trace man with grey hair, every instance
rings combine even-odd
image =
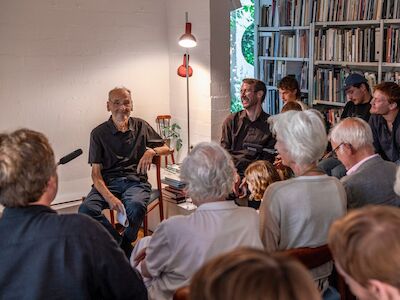
[[[172,299],[173,292],[180,287],[188,284],[191,277],[206,261],[215,256],[241,246],[263,248],[258,232],[259,224],[258,214],[253,208],[239,207],[232,201],[225,200],[227,195],[232,189],[236,171],[230,155],[222,147],[215,143],[204,142],[197,145],[184,160],[181,169],[181,178],[186,184],[186,193],[198,207],[196,211],[190,215],[184,216],[176,216],[163,221],[156,229],[151,238],[147,237],[139,241],[134,250],[131,257],[131,264],[139,269],[144,277],[149,280],[148,286],[150,299]]]
[[[132,250],[131,243],[136,240],[138,231],[146,213],[146,207],[150,198],[151,186],[148,182],[147,171],[150,167],[154,156],[167,153],[169,149],[163,142],[161,138],[153,128],[142,119],[130,117],[133,107],[131,96],[131,91],[121,86],[110,91],[107,103],[107,110],[111,112],[110,118],[91,131],[89,154],[89,162],[92,167],[92,174],[93,185],[91,190],[80,207],[78,212],[91,216],[102,224],[120,244],[125,253],[129,256]],[[121,237],[102,213],[105,208],[115,209],[120,213],[126,213],[129,224]]]
[[[341,179],[346,191],[347,197],[348,208],[356,208],[364,206],[368,204],[380,204],[400,206],[400,197],[396,195],[393,189],[396,173],[396,164],[382,159],[380,155],[374,153],[373,138],[371,129],[367,122],[359,118],[347,118],[336,125],[330,133],[330,138],[334,151],[347,170],[347,175]]]
[[[49,207],[57,194],[58,181],[53,150],[44,134],[26,129],[21,129],[9,134],[0,134],[0,203],[6,207],[0,221],[0,299],[147,299],[146,289],[139,274],[131,268],[124,254],[106,230],[95,221],[86,216],[77,214],[59,215]]]

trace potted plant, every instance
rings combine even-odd
[[[177,123],[174,123],[169,126],[162,127],[161,130],[161,134],[163,138],[164,138],[167,145],[170,146],[171,142],[171,141],[175,141],[175,148],[178,153],[181,148],[182,148],[182,140],[180,136],[180,132],[181,128]]]

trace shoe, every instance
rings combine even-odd
[[[125,254],[129,261],[133,248],[133,247],[130,241],[124,236],[123,235],[120,245],[121,249],[123,250]]]

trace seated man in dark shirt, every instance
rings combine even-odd
[[[370,92],[370,88],[367,79],[363,75],[356,73],[352,73],[345,79],[344,88],[345,93],[348,100],[345,106],[341,115],[341,120],[350,117],[357,117],[362,119],[368,122],[370,115],[371,101],[372,97]],[[342,163],[338,159],[334,158],[328,158],[321,161],[318,166],[327,174],[335,177],[340,178],[346,175],[346,169]]]
[[[49,207],[56,195],[58,184],[54,154],[45,136],[37,132],[22,129],[9,134],[0,134],[0,203],[5,206],[3,215],[0,219],[0,299],[147,299],[146,289],[139,274],[129,266],[129,262],[115,241],[102,226],[88,217],[76,214],[59,215]]]
[[[341,120],[342,120],[348,117],[357,117],[363,119],[368,122],[370,115],[371,102],[372,96],[370,92],[370,88],[367,80],[364,76],[357,73],[351,73],[345,80],[345,84],[344,89],[348,100],[341,115]]]
[[[275,156],[260,149],[264,148],[273,150],[275,142],[270,131],[268,121],[269,115],[263,111],[262,106],[266,93],[266,87],[264,83],[256,79],[243,79],[241,90],[241,99],[244,110],[230,115],[225,119],[222,130],[221,146],[227,150],[231,155],[240,176],[243,177],[245,169],[253,161],[262,159],[273,162]],[[252,150],[252,145],[261,146],[259,151]]]
[[[371,117],[369,121],[372,130],[375,150],[382,158],[399,164],[400,162],[400,129],[399,131],[400,119],[399,109],[400,103],[400,86],[393,82],[383,82],[374,87],[373,99],[371,103]]]
[[[151,126],[142,119],[129,117],[133,108],[130,90],[123,88],[115,88],[109,92],[109,98],[107,104],[107,108],[111,113],[109,120],[96,127],[91,133],[89,155],[89,162],[92,166],[92,175],[93,185],[92,189],[80,207],[79,212],[88,215],[101,222],[120,244],[124,251],[129,257],[132,249],[131,242],[136,240],[138,231],[146,212],[146,205],[150,197],[151,187],[147,180],[147,171],[150,167],[154,156],[167,153],[169,149],[163,142],[161,138]],[[114,209],[121,213],[125,210],[129,224],[121,237],[102,213],[102,210],[107,208]]]

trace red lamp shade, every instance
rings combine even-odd
[[[186,77],[186,71],[188,70],[188,75],[190,78],[193,74],[193,70],[192,67],[188,65],[188,68],[186,66],[186,55],[185,53],[183,59],[183,63],[180,67],[179,65],[177,72],[178,76],[185,77]],[[189,54],[188,57],[187,61],[189,62]]]
[[[179,45],[186,48],[191,48],[196,46],[197,44],[196,38],[191,34],[191,23],[187,22],[186,23],[185,30],[185,34],[182,35],[179,40]]]

